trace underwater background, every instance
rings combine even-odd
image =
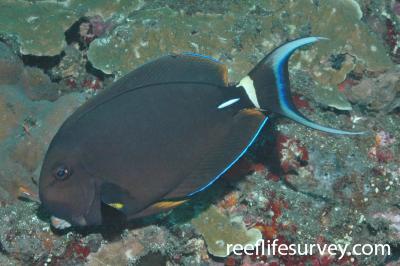
[[[273,0],[269,1],[255,0],[191,0],[161,1],[139,0],[99,1],[89,0],[47,1],[0,0],[0,265],[279,265],[400,265],[400,165],[399,161],[400,115],[400,1],[396,0]],[[34,200],[38,190],[37,183],[43,158],[50,141],[62,123],[77,107],[127,73],[146,62],[169,53],[193,52],[211,56],[227,65],[230,83],[238,82],[261,59],[274,48],[290,40],[306,36],[322,36],[330,39],[296,52],[289,62],[290,78],[296,106],[308,117],[321,124],[343,129],[366,130],[371,133],[362,137],[334,136],[313,130],[285,119],[276,119],[264,129],[246,156],[210,189],[169,213],[127,223],[115,213],[109,213],[104,226],[92,228],[75,228],[59,231],[49,226],[50,215]],[[282,243],[389,244],[392,249],[391,256],[345,256],[341,259],[326,255],[294,256],[226,256],[224,243],[252,243],[261,237],[266,240],[278,239]]]

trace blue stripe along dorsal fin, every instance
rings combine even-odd
[[[196,53],[190,52],[183,52],[182,55],[188,56],[197,57],[213,61],[214,62],[219,64],[223,64],[223,63],[216,59],[210,56],[208,56]]]
[[[290,86],[288,70],[288,61],[291,55],[299,48],[306,45],[314,43],[320,40],[327,40],[327,38],[319,37],[307,37],[288,42],[277,48],[265,57],[249,74],[250,78],[254,81],[256,90],[259,95],[261,108],[278,113],[308,127],[325,132],[336,134],[342,134],[355,135],[364,134],[367,132],[355,132],[336,129],[317,124],[304,116],[299,112],[293,103],[290,90]],[[271,85],[266,83],[271,83],[271,80],[275,81]]]

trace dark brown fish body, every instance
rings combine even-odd
[[[46,155],[40,179],[40,198],[45,207],[58,217],[76,225],[89,225],[101,223],[100,202],[108,204],[123,212],[130,218],[151,214],[178,205],[210,185],[216,180],[238,160],[252,143],[267,120],[257,104],[266,99],[253,100],[257,95],[252,93],[248,83],[240,83],[236,86],[228,86],[225,66],[208,58],[195,55],[170,55],[144,65],[121,79],[112,86],[86,103],[67,119],[54,138]]]

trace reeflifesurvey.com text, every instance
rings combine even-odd
[[[260,239],[255,245],[251,244],[241,245],[243,244],[227,244],[226,249],[228,255],[232,253],[236,255],[241,255],[272,256],[297,256],[318,255],[322,256],[326,255],[333,256],[339,259],[341,259],[346,256],[358,256],[362,255],[369,256],[378,255],[382,256],[391,255],[391,247],[387,244],[355,244],[351,246],[348,244],[289,244],[279,243],[278,239],[268,240]]]

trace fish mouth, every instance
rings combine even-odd
[[[93,198],[90,202],[86,212],[80,215],[78,213],[70,215],[63,216],[62,213],[56,212],[53,209],[52,216],[50,217],[51,225],[55,228],[61,230],[68,228],[72,226],[78,226],[80,227],[92,225],[97,225],[101,224],[102,219],[101,210],[101,205],[99,196],[95,192]],[[65,209],[64,207],[60,209]],[[66,221],[64,217],[67,219]],[[57,215],[62,214],[59,216]]]
[[[52,217],[50,218],[52,226],[57,229],[62,230],[68,228],[72,226],[69,222],[63,219],[54,216],[50,216]]]
[[[61,218],[55,216],[51,216],[51,218],[50,218],[52,226],[57,229],[62,230],[71,227],[72,225],[85,226],[87,225],[87,223],[86,219],[82,216],[76,217],[78,218],[73,219],[72,223],[69,222]]]

